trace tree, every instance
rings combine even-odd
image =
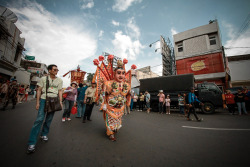
[[[90,82],[91,83],[93,78],[95,74],[96,73],[87,73],[87,82]]]

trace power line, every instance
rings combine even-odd
[[[243,22],[243,23],[240,28],[239,30],[232,40],[232,41],[236,41],[240,36],[241,34],[245,32],[245,31],[248,27],[250,23],[250,13],[249,13],[246,18]]]

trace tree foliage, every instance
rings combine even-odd
[[[87,82],[92,82],[92,80],[94,76],[95,73],[87,73]]]

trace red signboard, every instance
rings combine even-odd
[[[176,61],[177,75],[182,74],[193,73],[194,75],[207,74],[212,73],[225,72],[224,68],[224,64],[223,59],[221,51],[220,53],[216,53],[204,55],[197,56],[179,60]]]
[[[71,71],[71,82],[76,81],[78,84],[83,82],[84,81],[84,77],[86,72],[83,72],[79,71],[81,72],[75,71]]]

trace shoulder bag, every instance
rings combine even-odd
[[[62,110],[61,104],[60,103],[58,95],[57,97],[48,97],[47,94],[48,89],[49,85],[48,75],[46,78],[46,101],[45,108],[45,112],[53,112]]]

